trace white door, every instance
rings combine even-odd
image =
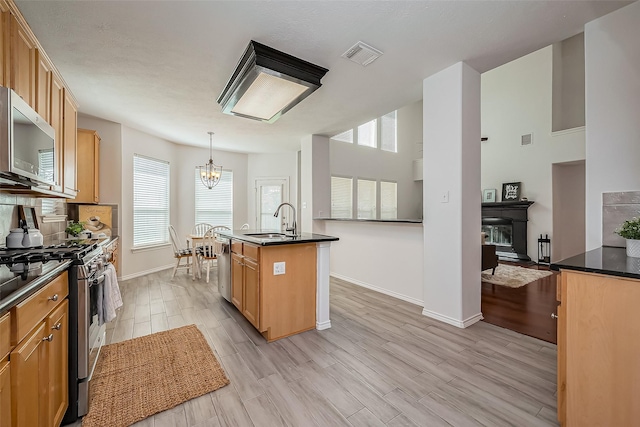
[[[282,209],[278,218],[274,217],[273,215],[280,204],[289,200],[289,191],[288,178],[265,178],[263,179],[256,179],[256,210],[257,214],[256,223],[260,230],[282,230],[281,226],[284,222],[291,224],[293,220],[293,212],[288,206]]]

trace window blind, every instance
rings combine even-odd
[[[206,223],[215,226],[225,226],[233,230],[233,172],[229,170],[223,170],[220,180],[216,186],[211,189],[209,189],[203,185],[200,178],[198,169],[195,169],[194,179],[195,185],[195,223]]]
[[[381,149],[387,151],[393,152],[397,152],[397,112],[393,111],[381,117]]]
[[[53,149],[42,149],[38,151],[38,165],[39,171],[38,175],[47,180],[53,182],[54,180],[54,153]]]
[[[358,127],[357,140],[359,145],[371,147],[377,147],[376,143],[377,135],[377,119],[375,119],[359,126]]]
[[[134,247],[157,245],[168,243],[168,228],[170,221],[169,215],[170,209],[170,163],[134,154],[134,174],[133,178],[134,206],[133,243]]]
[[[346,131],[334,136],[330,139],[343,142],[349,143],[353,143],[353,129],[350,129]]]
[[[368,180],[358,179],[357,184],[357,199],[358,219],[376,219],[376,181],[372,180]]]
[[[397,183],[393,182],[380,181],[380,219],[397,219]]]
[[[352,187],[352,178],[347,178],[332,176],[331,179],[331,218],[353,218],[353,213],[352,206],[353,202]]]

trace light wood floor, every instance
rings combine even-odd
[[[137,427],[192,426],[449,426],[556,426],[556,346],[549,343],[481,322],[463,330],[421,316],[421,307],[335,279],[331,279],[331,330],[311,331],[268,344],[234,307],[219,296],[215,279],[208,285],[181,272],[171,281],[170,270],[121,283],[125,307],[107,331],[107,344],[192,323],[196,323],[211,345],[231,381],[230,385],[138,423]]]

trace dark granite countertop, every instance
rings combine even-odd
[[[311,233],[301,233],[296,237],[283,236],[270,238],[266,237],[250,236],[253,234],[279,234],[281,231],[265,230],[222,230],[220,231],[216,231],[219,235],[233,239],[247,242],[263,246],[282,245],[308,243],[330,241],[336,241],[340,239],[337,237]]]
[[[640,279],[640,258],[626,257],[626,248],[612,247],[604,246],[558,262],[552,263],[550,269],[557,270],[565,269],[623,277],[636,279]]]
[[[321,217],[312,219],[316,220],[335,221],[354,222],[359,222],[382,223],[401,223],[422,224],[424,220],[420,219],[367,219],[345,218],[332,218]]]

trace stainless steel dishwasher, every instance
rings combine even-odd
[[[230,239],[217,235],[215,239],[219,242],[218,249],[219,253],[216,254],[217,260],[218,282],[218,286],[219,292],[227,301],[231,302],[231,262],[230,243]]]

